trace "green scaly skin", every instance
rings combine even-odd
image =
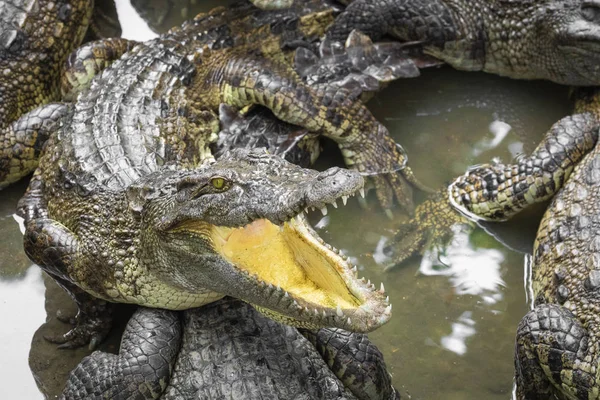
[[[593,1],[565,0],[518,0],[514,1],[496,0],[355,0],[343,11],[327,34],[334,41],[344,41],[353,29],[358,29],[375,40],[387,34],[406,42],[422,42],[424,52],[442,60],[458,69],[474,71],[484,71],[518,79],[546,79],[562,84],[584,86],[598,85],[600,81],[600,69],[596,68],[600,60],[600,3]]]
[[[98,351],[87,357],[72,371],[61,398],[68,400],[115,398],[174,399],[324,399],[394,400],[400,397],[392,386],[382,355],[364,334],[324,328],[318,331],[299,331],[266,318],[247,305],[230,297],[200,308],[178,313],[172,311],[140,308],[131,318],[125,330],[118,356]]]
[[[534,296],[534,309],[523,318],[517,330],[515,362],[518,400],[560,399],[597,399],[600,395],[600,382],[598,376],[598,349],[600,345],[600,305],[598,301],[600,290],[600,255],[598,215],[598,184],[600,180],[600,147],[597,142],[600,125],[600,92],[595,88],[575,90],[575,114],[562,119],[552,126],[540,144],[529,157],[520,158],[516,164],[508,165],[498,163],[475,166],[438,194],[436,217],[430,217],[429,222],[441,219],[440,215],[450,216],[453,208],[460,211],[433,230],[433,235],[443,235],[451,224],[464,221],[463,215],[476,220],[503,221],[535,203],[552,199],[539,226],[534,246],[532,277]],[[414,251],[411,246],[401,249],[400,253]],[[430,224],[416,235],[425,235]],[[425,214],[417,207],[417,215]]]
[[[9,0],[0,2],[0,188],[18,180],[35,169],[42,145],[47,138],[44,134],[44,127],[39,125],[35,119],[29,119],[30,124],[12,125],[21,115],[43,104],[59,99],[59,81],[62,66],[68,56],[82,40],[89,24],[93,7],[93,1],[80,0],[70,1],[45,1]]]
[[[406,164],[406,155],[390,138],[387,131],[364,107],[354,100],[365,90],[378,89],[377,79],[394,79],[400,76],[415,76],[415,65],[394,65],[395,59],[379,68],[368,68],[378,78],[360,73],[365,67],[364,53],[358,53],[339,62],[345,66],[339,70],[325,63],[319,71],[306,71],[306,80],[315,80],[319,74],[326,73],[327,79],[317,79],[320,83],[304,93],[278,93],[279,99],[288,103],[298,95],[301,101],[309,98],[316,105],[310,110],[294,109],[295,104],[263,104],[264,97],[246,98],[246,91],[254,92],[254,80],[240,81],[230,88],[221,87],[221,83],[204,88],[193,88],[189,92],[201,90],[208,92],[192,100],[216,111],[220,102],[240,107],[255,104],[274,106],[275,115],[284,121],[300,125],[312,132],[324,134],[338,143],[348,166],[368,176],[383,208],[391,208],[395,200],[409,212],[413,210],[412,187],[426,189],[414,176],[411,169]],[[181,41],[181,54],[203,48],[196,57],[209,59],[216,65],[198,69],[210,74],[211,69],[225,68],[226,60],[242,57],[248,52],[260,52],[263,62],[250,68],[273,68],[283,79],[282,84],[296,90],[306,87],[289,65],[295,54],[294,49],[307,50],[304,46],[311,47],[333,21],[335,10],[319,1],[310,1],[287,11],[262,11],[246,3],[239,3],[227,9],[219,8],[201,15],[159,39],[138,46],[142,47],[163,41],[167,47],[174,41]],[[139,44],[122,38],[91,42],[69,56],[61,87],[63,98],[69,100],[88,87],[96,74]],[[22,118],[31,122],[12,128],[9,137],[17,137],[17,146],[28,148],[26,161],[11,170],[12,180],[30,173],[37,163],[36,155],[50,132],[45,125],[38,126],[27,115]],[[367,58],[368,62],[383,62],[389,49],[383,48]],[[6,149],[3,160],[18,159],[23,151],[12,147]],[[362,59],[361,67],[355,67],[354,57]],[[214,81],[207,74],[208,82]],[[251,85],[246,88],[238,85]]]
[[[171,309],[196,307],[230,294],[253,304],[263,313],[290,324],[310,327],[335,326],[358,331],[370,331],[388,320],[392,312],[382,292],[357,279],[346,258],[319,239],[301,216],[306,207],[321,208],[360,189],[363,181],[359,175],[338,169],[319,173],[301,170],[271,156],[262,157],[254,152],[235,152],[212,165],[211,146],[216,142],[219,123],[216,113],[223,103],[239,108],[257,104],[269,108],[277,118],[337,140],[351,166],[363,172],[398,169],[404,160],[385,130],[359,101],[344,97],[344,89],[314,91],[304,84],[282,57],[282,37],[270,33],[282,23],[290,25],[288,19],[249,29],[257,21],[251,17],[230,26],[245,30],[244,45],[229,47],[230,42],[221,40],[220,10],[200,17],[153,41],[136,45],[80,89],[75,104],[60,106],[59,129],[51,134],[38,168],[18,209],[26,221],[25,251],[73,295],[80,309],[77,326],[63,337],[54,339],[67,347],[99,342],[109,329],[107,306],[97,307],[94,298]],[[340,265],[335,274],[340,275],[338,289],[344,285],[352,297],[351,304],[316,304],[235,266],[216,251],[211,226],[240,227],[264,219],[302,231],[309,244]],[[380,191],[392,195],[402,175],[396,172],[374,177]],[[292,31],[314,32],[308,20],[295,18]],[[223,188],[212,187],[216,178],[222,179]]]

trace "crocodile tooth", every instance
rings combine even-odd
[[[363,277],[361,277],[360,280],[363,284],[364,283],[366,282],[366,279]]]
[[[347,320],[347,323],[350,327],[352,324],[351,320],[349,317]]]
[[[367,282],[367,285],[370,286],[371,286],[371,283],[370,278]]]
[[[299,305],[295,299],[293,302],[293,304],[294,306],[298,308],[299,308]]]
[[[269,289],[273,289],[273,285],[270,283],[269,282],[268,287]]]
[[[316,317],[317,316],[318,318],[319,314],[319,313],[317,309],[315,307],[314,312]]]
[[[344,207],[347,204],[348,196],[342,195],[344,196],[341,196]]]
[[[343,317],[343,313],[340,306],[338,305],[336,309],[336,313],[338,317]]]
[[[309,308],[305,306],[303,310],[305,314],[306,313],[308,313],[311,311],[308,309]]]
[[[289,295],[287,291],[285,291],[284,297],[287,298],[289,298]]]
[[[356,264],[352,269],[353,272],[356,278],[358,276],[357,273],[358,275],[358,270]]]
[[[385,308],[384,313],[386,314],[390,314],[392,310],[392,304],[390,304]]]
[[[315,207],[313,206],[312,206],[309,208],[313,211],[315,211]]]
[[[385,304],[389,304],[389,296],[386,296],[385,302],[387,303]]]
[[[332,204],[334,208],[338,208],[338,206],[336,200],[335,200],[330,204]]]
[[[365,193],[364,188],[361,188],[359,191],[360,194],[362,198],[365,198]]]
[[[327,316],[326,312],[325,311],[324,309],[322,312],[323,317],[326,318]]]
[[[385,290],[383,282],[381,282],[380,289],[381,290],[379,290],[381,294],[384,294],[385,292]]]
[[[325,206],[323,206],[320,210],[324,217],[325,216],[326,216],[328,212],[326,204]]]
[[[304,213],[308,214],[309,212],[309,208],[307,207],[304,209]]]
[[[279,292],[283,291],[282,290],[280,286],[278,285],[277,284],[276,290]]]
[[[395,219],[394,218],[393,213],[390,209],[385,209],[385,213],[387,217],[391,220]]]

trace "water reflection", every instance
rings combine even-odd
[[[34,265],[26,270],[21,280],[0,281],[0,315],[2,319],[2,331],[0,335],[0,353],[3,360],[0,364],[0,376],[5,378],[10,377],[10,384],[5,379],[0,386],[1,399],[35,399],[41,397],[28,366],[28,354],[33,334],[46,317],[44,307],[44,288],[41,270]]]
[[[473,151],[473,156],[477,157],[487,151],[495,148],[503,141],[511,130],[511,126],[508,124],[499,120],[494,120],[489,126],[489,131],[494,135],[493,138],[484,138],[475,144]]]
[[[475,322],[472,318],[472,311],[466,311],[458,318],[457,322],[452,323],[452,334],[441,337],[441,344],[444,348],[462,356],[467,352],[466,339],[472,336],[476,333],[474,326]]]
[[[420,263],[419,272],[424,275],[439,275],[448,276],[456,295],[478,295],[488,304],[494,304],[503,299],[500,289],[506,286],[500,274],[500,268],[505,259],[504,255],[497,249],[480,248],[474,247],[470,240],[471,229],[462,225],[456,225],[452,227],[453,233],[453,239],[445,251],[435,248],[426,251]]]
[[[470,241],[471,228],[461,225],[454,225],[453,230],[453,239],[447,248],[443,251],[436,248],[426,251],[420,262],[419,273],[428,276],[446,276],[452,286],[454,294],[458,296],[470,295],[480,297],[482,302],[487,306],[493,305],[503,300],[503,291],[506,285],[501,276],[501,266],[505,259],[504,254],[498,249],[475,247]],[[472,311],[464,311],[451,325],[451,333],[440,338],[441,347],[462,356],[467,352],[467,339],[476,333],[476,324],[474,320]]]

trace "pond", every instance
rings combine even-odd
[[[393,305],[391,322],[369,335],[384,354],[395,385],[405,399],[510,399],[513,383],[513,346],[517,324],[529,308],[524,277],[541,207],[495,230],[492,236],[481,228],[457,234],[451,246],[443,253],[428,252],[424,257],[413,257],[396,269],[383,272],[389,261],[380,249],[393,235],[395,228],[407,218],[399,209],[395,209],[393,222],[385,215],[371,194],[366,210],[353,200],[345,207],[329,210],[327,217],[311,214],[311,220],[325,240],[354,258],[362,274],[376,283],[383,282]],[[409,156],[409,163],[420,180],[432,188],[440,187],[471,165],[490,161],[494,156],[508,162],[520,153],[531,151],[551,124],[570,112],[566,88],[546,82],[515,81],[480,73],[468,73],[441,68],[425,70],[419,78],[400,81],[391,85],[369,102],[369,108],[389,129],[395,140],[403,145]],[[27,186],[23,183],[3,190],[0,199],[0,309],[3,327],[0,331],[0,376],[5,377],[0,389],[1,398],[36,399],[46,397],[53,398],[59,393],[69,371],[89,351],[85,350],[58,350],[43,339],[43,335],[63,333],[69,328],[56,319],[56,309],[74,311],[70,299],[23,255],[19,224],[14,215],[16,204]],[[125,38],[147,39],[152,33],[134,13],[126,0],[118,3]],[[326,149],[318,168],[340,162],[335,149]],[[102,348],[115,352],[118,348],[119,333],[117,329]],[[118,319],[125,322],[130,310],[127,306]],[[175,25],[182,15],[177,14],[165,24]],[[220,2],[202,2],[205,9]]]

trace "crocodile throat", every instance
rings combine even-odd
[[[361,303],[351,291],[341,274],[348,267],[346,261],[334,251],[326,247],[319,238],[314,236],[309,232],[303,219],[300,217],[278,226],[265,219],[258,220],[242,228],[214,227],[212,233],[215,248],[225,259],[238,267],[258,276],[258,278],[269,284],[280,287],[295,298],[299,298],[319,306],[336,309],[339,304],[343,308],[355,308]]]

